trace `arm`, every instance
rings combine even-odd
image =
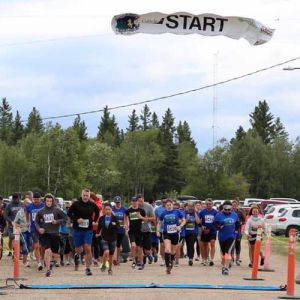
[[[245,228],[245,229],[244,233],[248,236],[249,236],[250,222],[250,217],[246,223]]]
[[[195,220],[198,225],[200,225],[202,223],[200,218],[199,217],[197,212],[195,212]]]
[[[60,209],[58,209],[58,215],[59,219],[55,220],[53,220],[53,224],[66,224],[67,220],[67,215]]]
[[[35,226],[37,230],[40,234],[43,234],[45,230],[45,229],[41,227],[41,225],[40,221],[42,216],[41,211],[40,209],[36,215],[35,221],[33,222],[35,222]]]

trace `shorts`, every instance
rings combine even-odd
[[[223,241],[219,241],[220,246],[222,255],[226,255],[224,254],[229,253],[229,251],[233,244],[234,240],[235,239],[230,239]]]
[[[93,231],[91,230],[83,231],[85,230],[74,230],[73,236],[74,240],[74,245],[77,249],[78,248],[86,244],[87,245],[91,245],[92,243],[93,235]]]
[[[152,246],[151,233],[152,232],[142,232],[142,246],[144,250],[150,251]]]
[[[216,235],[215,233],[211,233],[205,234],[202,232],[201,238],[201,242],[206,243],[208,243],[212,241],[212,240],[216,240]]]
[[[163,240],[170,240],[172,245],[178,245],[180,239],[180,235],[177,233],[167,234],[169,233],[163,233]]]
[[[109,251],[109,255],[114,255],[115,250],[116,246],[116,241],[107,241],[102,239],[101,242],[101,246],[103,250],[103,251],[107,251],[107,250]]]
[[[130,243],[134,243],[139,247],[143,246],[142,245],[142,232],[132,232],[130,231],[128,232]]]
[[[117,233],[117,240],[116,247],[119,248],[121,247],[123,239],[125,235],[125,233]]]
[[[45,233],[41,235],[40,236],[40,240],[41,246],[47,250],[47,249],[51,249],[52,252],[58,254],[59,250],[60,243],[60,239],[59,235],[53,234]]]
[[[31,234],[27,231],[22,233],[20,238],[21,254],[23,255],[27,255],[31,252],[32,244]]]
[[[31,231],[31,236],[33,244],[39,243],[40,241],[40,235],[37,231],[33,231],[32,233]]]
[[[249,240],[249,242],[251,245],[255,245],[257,236],[255,233],[255,235],[251,235],[251,240]],[[262,242],[262,239],[261,240]]]

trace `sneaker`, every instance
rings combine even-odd
[[[264,264],[265,258],[263,257],[261,257],[260,264],[260,266],[263,266]]]
[[[48,269],[45,275],[46,277],[50,277],[51,275],[51,271],[49,270]]]
[[[106,264],[102,263],[101,268],[100,268],[102,272],[105,272],[106,268]]]
[[[139,270],[143,270],[145,265],[144,264],[140,264],[140,265],[138,269]]]
[[[110,266],[109,267],[109,263],[110,262],[106,261],[106,268],[109,268]]]
[[[23,264],[23,266],[28,268],[29,266],[30,268],[30,265],[28,261],[27,262]]]
[[[228,268],[224,268],[224,271],[221,273],[224,275],[229,275],[229,271]]]
[[[200,261],[200,259],[201,258],[197,257],[196,256],[195,261]]]
[[[160,264],[161,267],[165,267],[166,266],[165,263]]]
[[[208,261],[207,260],[203,262],[203,266],[208,266]]]
[[[108,275],[112,275],[112,269],[108,269]]]
[[[170,266],[166,268],[166,272],[168,275],[172,273],[171,272],[172,266],[171,268]]]
[[[134,270],[136,266],[136,263],[133,261],[131,266]]]
[[[191,259],[190,258],[188,262],[189,266],[193,266],[193,260]]]
[[[84,265],[85,265],[85,259],[81,259],[81,264]]]
[[[153,255],[148,255],[148,263],[151,264],[152,264],[153,260],[154,260],[152,256]]]
[[[248,267],[251,268],[253,267],[252,263],[249,263]]]
[[[43,265],[40,263],[38,263],[38,271],[42,271],[43,269]]]
[[[12,252],[10,250],[7,256],[10,257],[12,256]]]
[[[64,266],[64,264],[65,266],[64,261],[60,261],[60,266]]]
[[[71,264],[70,261],[67,261],[66,264],[66,266],[69,266]]]
[[[86,271],[85,272],[87,276],[89,276],[93,275],[90,269],[91,268],[86,268]]]
[[[209,266],[214,266],[214,262],[212,261],[210,261],[209,264]]]
[[[153,256],[154,263],[157,263],[158,260],[158,256],[156,255]]]
[[[75,271],[78,271],[79,267],[79,262],[80,264],[79,260],[79,256],[80,255],[76,254],[75,253],[74,258]]]
[[[175,267],[179,267],[179,262],[175,262],[174,268]]]
[[[54,265],[55,267],[59,267],[61,265],[56,261],[55,260]]]
[[[241,264],[239,260],[236,261],[236,266],[240,266]]]

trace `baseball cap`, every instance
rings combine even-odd
[[[135,196],[134,195],[131,199],[131,201],[137,201],[139,199]]]
[[[117,203],[121,202],[121,197],[119,196],[115,196],[114,198],[114,202]]]
[[[41,198],[41,194],[39,192],[35,192],[33,195],[33,198]]]

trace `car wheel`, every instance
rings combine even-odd
[[[288,228],[286,230],[285,236],[288,237],[289,237],[290,230],[294,228],[295,230],[296,228],[296,236],[299,235],[300,231],[300,227],[296,225],[290,225],[292,226],[288,226]]]

